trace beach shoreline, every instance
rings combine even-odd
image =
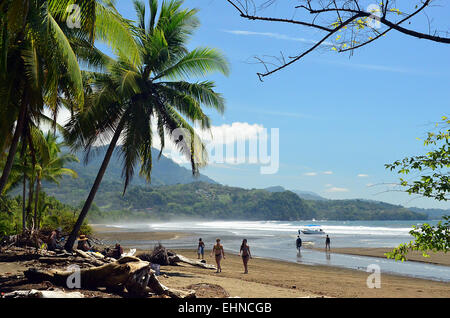
[[[231,297],[252,298],[285,298],[308,297],[342,297],[346,298],[371,297],[379,298],[416,297],[434,298],[439,297],[450,298],[450,283],[443,282],[392,274],[381,274],[381,288],[368,288],[367,281],[370,274],[364,271],[324,265],[307,265],[278,259],[255,257],[249,261],[249,274],[243,274],[243,267],[241,258],[234,253],[226,252],[226,257],[222,264],[224,270],[220,273],[187,265],[175,266],[162,266],[160,279],[162,283],[172,288],[185,289],[189,286],[200,285],[220,285]],[[192,236],[196,233],[190,233],[167,231],[156,231],[127,233],[126,231],[117,231],[101,232],[97,229],[95,236],[103,237],[108,236],[118,240],[125,240],[131,236],[143,237],[147,240],[169,240],[184,236]],[[192,249],[172,249],[177,253],[193,259],[197,258],[196,250]],[[354,248],[342,249],[332,249],[332,253],[353,253],[357,255],[363,255],[364,248],[359,250]],[[215,261],[209,250],[205,250],[205,259],[207,263],[215,265]],[[368,250],[365,256],[377,256],[374,250]],[[138,248],[137,254],[149,252]],[[199,297],[216,297],[207,293]],[[124,244],[124,248],[137,248]]]
[[[393,248],[385,247],[376,248],[358,247],[341,247],[331,249],[330,253],[342,254],[351,255],[372,257],[381,258],[387,258],[384,254],[393,250]],[[423,257],[422,252],[416,251],[410,251],[407,256],[407,261],[412,262],[417,262],[429,264],[441,265],[446,266],[450,266],[450,253],[438,252],[428,252],[429,257]],[[313,250],[325,252],[325,248],[313,248]]]
[[[153,241],[170,240],[174,240],[185,237],[195,236],[195,233],[187,233],[179,231],[163,231],[159,230],[155,231],[129,231],[126,229],[119,229],[114,227],[110,227],[95,225],[91,225],[93,229],[95,237],[102,240],[111,241],[133,241],[148,240]],[[393,247],[378,247],[374,248],[368,247],[339,247],[337,248],[332,248],[330,252],[332,254],[341,254],[382,258],[387,258],[384,254],[393,250]],[[422,252],[412,251],[407,256],[407,261],[447,266],[450,266],[450,253],[438,252],[430,252],[428,253],[430,257],[423,257]],[[316,247],[304,246],[303,249],[311,249],[316,251],[325,252],[325,249]],[[130,248],[135,248],[132,245],[122,244],[123,247]]]

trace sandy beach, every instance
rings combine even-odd
[[[442,282],[385,274],[381,274],[381,289],[369,289],[366,282],[370,273],[355,270],[319,265],[312,266],[276,260],[257,258],[251,259],[249,263],[249,274],[243,274],[243,268],[242,261],[238,255],[226,253],[226,258],[222,264],[223,269],[221,273],[188,265],[176,266],[161,266],[161,282],[169,287],[179,289],[196,289],[198,297],[223,297],[227,294],[231,297],[254,298],[332,297],[386,297],[390,298],[405,297],[423,297],[427,298],[450,297],[450,284]],[[144,237],[149,240],[168,240],[188,234],[180,232],[145,232],[133,233],[108,231],[94,234],[100,238],[111,238],[122,240],[131,236],[135,239],[139,237]],[[333,253],[353,253],[358,255],[377,256],[381,257],[385,249],[335,249]],[[190,258],[197,259],[196,251],[190,250],[174,250],[178,253]],[[214,258],[210,254],[210,250],[205,250],[205,260],[211,264],[215,264]],[[440,258],[441,264],[447,264],[446,255],[441,258],[434,257],[426,260],[435,262]]]
[[[249,274],[243,274],[243,267],[241,259],[238,255],[227,254],[222,264],[223,269],[221,273],[189,266],[164,266],[161,270],[163,275],[161,281],[168,286],[175,288],[182,289],[194,284],[216,284],[222,287],[233,297],[254,298],[254,297],[269,298],[314,297],[400,297],[450,297],[450,284],[419,279],[381,274],[381,289],[369,289],[366,283],[369,273],[359,271],[323,266],[311,266],[273,260],[254,258],[249,261]],[[186,250],[175,251],[187,257],[196,258],[196,251]],[[214,258],[205,254],[205,258],[208,263],[214,264]]]

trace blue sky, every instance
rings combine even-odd
[[[185,6],[198,8],[201,25],[190,43],[190,47],[207,46],[220,49],[231,63],[231,74],[227,77],[215,75],[208,78],[216,81],[218,90],[226,98],[227,108],[224,116],[210,113],[214,126],[230,125],[238,123],[267,128],[279,128],[279,148],[280,164],[277,174],[262,175],[258,164],[213,164],[203,169],[203,173],[223,184],[248,188],[259,188],[280,185],[288,189],[312,191],[331,199],[365,198],[409,206],[450,208],[450,204],[406,195],[388,184],[398,182],[398,175],[385,169],[383,165],[408,156],[425,153],[423,143],[416,139],[424,136],[442,116],[450,114],[450,46],[417,39],[393,32],[384,38],[355,52],[351,58],[346,54],[337,54],[326,47],[287,68],[259,82],[256,73],[265,69],[251,57],[279,55],[281,50],[286,56],[300,52],[321,36],[317,32],[296,26],[243,20],[225,0],[186,0]],[[427,13],[434,18],[433,25],[444,30],[450,29],[450,10],[432,7]],[[117,8],[125,17],[135,19],[132,1],[122,0],[117,2]],[[282,15],[289,11],[283,6],[278,4],[265,13]],[[428,26],[423,16],[412,21],[426,32]]]

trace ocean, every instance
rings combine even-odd
[[[366,247],[370,248],[383,247],[395,247],[402,243],[406,243],[414,239],[409,233],[414,225],[419,226],[423,221],[291,221],[200,221],[143,222],[106,226],[134,231],[144,232],[149,231],[176,231],[193,234],[178,239],[157,241],[121,241],[124,245],[151,250],[158,242],[171,249],[196,249],[198,238],[202,238],[206,245],[206,254],[211,250],[216,238],[220,238],[226,252],[238,253],[242,239],[247,238],[253,256],[288,261],[308,265],[325,265],[367,271],[368,266],[378,265],[381,273],[393,274],[439,281],[450,282],[450,266],[445,266],[415,262],[402,262],[380,258],[330,253],[304,248],[298,253],[295,244],[299,229],[306,225],[314,224],[320,226],[331,239],[331,249],[341,247]],[[323,248],[325,244],[325,235],[309,235],[301,234],[304,247],[314,247]],[[438,221],[426,221],[430,224],[436,224]]]

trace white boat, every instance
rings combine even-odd
[[[298,230],[299,234],[301,233],[306,234],[325,234],[325,233],[322,228],[321,229],[319,225],[307,225],[302,228],[303,229]]]

